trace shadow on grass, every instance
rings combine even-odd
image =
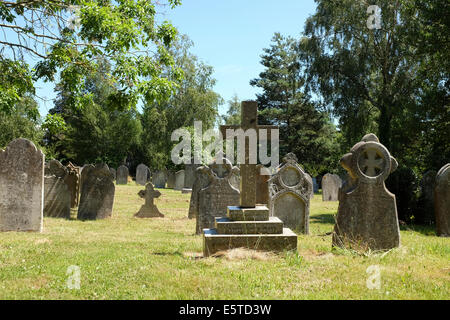
[[[412,224],[408,225],[403,223],[401,223],[400,228],[401,231],[405,231],[416,232],[422,234],[426,236],[432,236],[436,237],[437,236],[436,232],[435,225],[422,225]]]
[[[310,216],[310,222],[320,223],[327,224],[335,224],[335,215],[333,214],[322,214],[318,215]]]

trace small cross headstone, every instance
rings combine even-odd
[[[145,218],[164,217],[164,216],[159,210],[154,203],[154,199],[160,197],[161,193],[157,190],[155,190],[152,183],[147,183],[145,189],[146,190],[140,190],[138,194],[140,197],[145,199],[145,204],[141,206],[139,212],[135,214],[135,217],[141,218]]]

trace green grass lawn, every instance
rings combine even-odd
[[[293,253],[273,254],[252,254],[248,252],[236,252],[217,258],[202,258],[202,237],[195,235],[195,221],[187,218],[190,195],[172,190],[161,190],[162,196],[155,201],[165,218],[138,220],[132,216],[138,211],[144,200],[138,197],[137,192],[143,188],[131,184],[127,186],[116,186],[116,197],[112,219],[85,222],[52,218],[44,218],[44,233],[0,233],[0,299],[450,299],[450,239],[436,237],[433,228],[408,228],[401,231],[401,247],[385,253],[369,253],[364,255],[342,250],[331,250],[331,235],[338,202],[322,202],[320,194],[314,197],[311,204],[310,235],[298,237],[298,255]],[[379,265],[381,272],[381,289],[367,289],[366,282],[368,276],[366,269],[372,265]],[[68,278],[67,269],[74,264],[81,269],[81,286],[79,290],[68,289],[66,283]]]

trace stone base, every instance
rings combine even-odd
[[[231,235],[242,234],[283,234],[283,222],[279,218],[275,217],[270,217],[268,221],[232,221],[227,218],[216,218],[215,226],[218,234],[227,234]]]
[[[244,208],[237,206],[229,206],[227,209],[227,216],[230,220],[235,221],[269,221],[269,210],[266,206],[262,205],[258,205],[254,208]]]
[[[159,212],[158,208],[155,206],[150,207],[144,206],[142,206],[138,213],[137,212],[134,216],[138,218],[149,218],[164,217],[164,215],[163,214]]]
[[[228,235],[218,234],[216,229],[204,229],[204,247],[203,254],[205,258],[220,251],[223,251],[235,248],[243,248],[276,252],[280,252],[293,250],[297,250],[297,235],[288,228],[284,228],[282,234],[266,234],[262,235],[252,234]]]
[[[182,194],[192,193],[192,189],[184,188],[181,190]]]

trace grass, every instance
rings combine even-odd
[[[401,230],[402,246],[384,254],[376,253],[359,254],[351,251],[331,249],[331,234],[338,202],[322,202],[320,195],[316,195],[311,201],[310,235],[298,235],[298,253],[268,254],[239,250],[226,253],[220,258],[202,258],[202,236],[195,236],[195,221],[187,218],[190,195],[172,190],[161,190],[162,196],[154,202],[166,218],[142,219],[132,218],[144,201],[136,194],[143,188],[130,184],[126,186],[116,186],[116,197],[112,219],[85,222],[52,218],[44,218],[44,233],[0,233],[0,299],[450,299],[450,239],[436,237],[433,229],[420,227]],[[81,285],[79,290],[67,289],[67,268],[73,264],[81,269]],[[369,276],[366,271],[370,265],[379,265],[381,272],[381,289],[367,289],[366,282]]]

